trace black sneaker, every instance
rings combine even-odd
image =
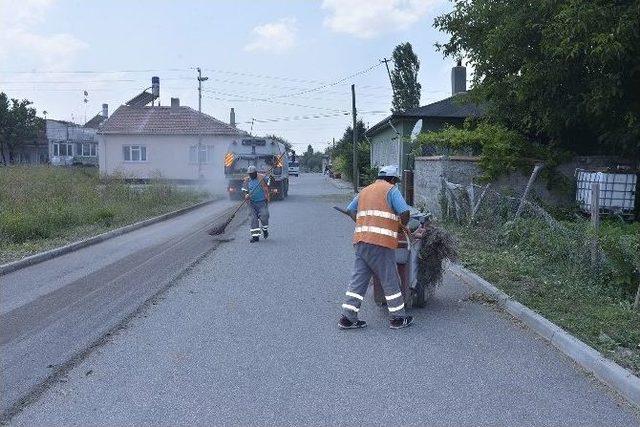
[[[268,230],[264,229],[263,231],[263,235],[264,239],[267,239],[269,237],[269,233]]]
[[[390,322],[390,328],[393,329],[401,329],[407,327],[412,324],[413,320],[413,316],[406,316],[404,317],[392,317],[391,321]]]
[[[338,325],[340,329],[357,329],[365,327],[367,325],[365,321],[359,320],[352,321],[347,318],[346,316],[342,316],[339,321]]]
[[[250,239],[250,243],[260,242],[259,241],[259,237],[255,236]]]

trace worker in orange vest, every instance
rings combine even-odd
[[[353,329],[365,327],[367,322],[358,319],[358,313],[372,275],[375,274],[379,279],[383,288],[388,309],[391,315],[390,326],[393,330],[409,326],[413,320],[412,316],[407,316],[404,307],[404,301],[400,288],[400,279],[397,269],[395,251],[402,226],[410,220],[409,208],[396,185],[399,181],[398,166],[386,166],[381,168],[376,181],[362,190],[346,208],[356,223],[353,240],[356,258],[352,278],[346,293],[346,300],[342,307],[342,315],[338,323],[340,329]]]

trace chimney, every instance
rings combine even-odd
[[[466,92],[466,67],[462,66],[462,61],[458,59],[457,66],[453,67],[451,73],[452,91],[452,95],[455,95],[459,93]]]
[[[102,105],[102,115],[105,119],[108,118],[108,104],[104,103]]]
[[[152,95],[154,96],[154,100],[155,99],[159,98],[159,85],[160,85],[159,81],[159,77],[155,76],[153,77],[152,78],[152,85],[151,90],[152,88]]]
[[[232,127],[236,127],[235,114],[234,108],[231,108],[230,111],[230,120],[229,122]]]
[[[181,105],[180,104],[179,98],[173,98],[172,96],[171,101],[171,108],[177,108]]]

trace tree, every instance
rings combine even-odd
[[[36,116],[36,110],[30,106],[33,102],[26,100],[9,99],[5,93],[0,93],[0,160],[4,165],[14,163],[18,148],[22,145],[32,141],[37,137],[38,129],[44,124]]]
[[[352,180],[353,171],[353,157],[352,153],[353,141],[353,128],[348,126],[340,140],[336,142],[335,148],[330,148],[329,153],[334,160],[334,164],[338,164],[343,177]],[[370,171],[370,144],[364,137],[366,129],[362,120],[357,120],[356,124],[357,128],[357,134],[359,138],[357,149],[359,175],[368,175]]]
[[[474,66],[474,87],[471,94],[473,99],[487,103],[489,119],[519,132],[529,140],[550,147],[563,148],[579,154],[615,154],[640,158],[640,33],[637,28],[640,17],[640,0],[597,0],[586,2],[578,0],[524,2],[515,0],[456,0],[453,11],[435,18],[435,27],[449,34],[451,40],[437,46],[445,56],[464,57]]]
[[[303,169],[307,171],[314,172],[320,172],[322,169],[322,152],[314,152],[312,145],[308,145],[307,149],[300,158],[300,164]]]
[[[393,90],[392,109],[393,112],[400,112],[415,108],[420,106],[421,86],[418,82],[418,73],[420,65],[417,55],[413,52],[412,45],[408,42],[396,46],[393,52],[394,69],[391,73],[391,81]]]

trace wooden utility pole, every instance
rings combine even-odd
[[[388,74],[392,90],[395,94],[395,91],[393,87],[393,83],[388,63],[392,61],[391,60],[386,58],[386,57],[381,60],[380,61],[380,62],[385,64]]]
[[[197,76],[198,84],[198,140],[197,154],[198,172],[198,179],[202,179],[203,176],[202,171],[202,164],[201,157],[202,145],[201,122],[201,117],[202,115],[201,111],[202,89],[202,82],[208,80],[208,77],[202,77],[201,67],[197,67],[198,78]]]
[[[358,193],[358,185],[359,177],[358,170],[357,147],[357,121],[356,105],[355,84],[351,84],[352,98],[352,105],[353,127],[353,141],[352,145],[353,165],[353,170],[352,174],[353,178],[354,193]]]

